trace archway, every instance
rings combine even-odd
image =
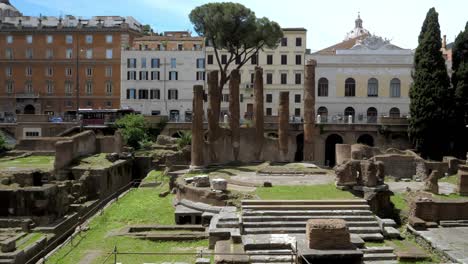
[[[367,122],[370,123],[377,123],[378,116],[378,112],[376,108],[374,107],[370,107],[369,109],[368,107],[367,114]]]
[[[374,145],[374,140],[372,136],[368,134],[364,134],[360,136],[357,141],[358,144],[362,144],[373,147]]]
[[[304,160],[304,134],[300,134],[296,136],[296,147],[295,160],[296,162],[300,162]]]
[[[26,105],[24,109],[24,114],[28,114],[33,115],[35,114],[35,107],[32,105]]]
[[[335,166],[336,162],[336,154],[335,145],[338,144],[343,144],[343,142],[344,142],[342,137],[336,134],[331,134],[333,135],[328,136],[325,143],[325,165],[331,167]]]

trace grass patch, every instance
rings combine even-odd
[[[37,169],[48,170],[53,168],[55,157],[53,156],[27,156],[29,157],[25,157],[12,160],[2,161],[0,163],[0,169],[16,169],[14,168],[23,169]]]
[[[166,183],[170,180],[169,179],[168,177],[164,177],[161,171],[152,170],[142,181],[142,183],[150,183],[161,182]]]
[[[156,242],[125,237],[110,236],[109,233],[117,231],[125,226],[139,224],[175,224],[174,213],[174,208],[172,205],[173,194],[163,198],[157,197],[161,188],[167,188],[164,186],[160,186],[156,188],[147,188],[133,189],[124,197],[109,207],[102,215],[97,217],[91,221],[89,230],[80,237],[76,238],[72,247],[70,244],[61,249],[46,262],[49,263],[72,264],[78,263],[90,251],[97,251],[102,252],[92,263],[99,264],[103,262],[108,253],[112,252],[116,245],[118,252],[167,252],[170,254],[164,256],[138,255],[119,255],[117,261],[124,263],[139,263],[168,262],[183,261],[191,263],[195,263],[195,256],[177,256],[169,252],[180,253],[194,253],[201,249],[206,249],[209,243],[205,240],[190,242]],[[106,262],[113,263],[113,259]]]
[[[355,199],[359,199],[349,192],[340,190],[336,188],[334,184],[326,184],[324,185],[296,186],[276,186],[269,188],[257,188],[256,193],[260,199],[269,200],[322,200]]]
[[[444,194],[434,195],[434,197],[444,200],[455,200],[459,199],[464,200],[468,200],[468,197],[464,196],[460,196],[459,194],[453,193],[452,194],[446,195]]]
[[[444,177],[438,181],[442,182],[450,183],[456,185],[457,185],[459,181],[459,175],[455,174],[456,175],[446,176],[448,177]]]
[[[407,203],[405,194],[400,193],[396,193],[390,198],[396,209],[401,211],[402,212],[408,212],[409,208],[408,201]]]
[[[101,154],[98,154],[86,157],[80,159],[76,162],[76,166],[73,167],[76,169],[99,169],[106,168],[112,166],[113,163],[106,159],[107,154],[103,153],[99,153]]]

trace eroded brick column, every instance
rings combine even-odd
[[[212,71],[208,73],[208,107],[207,111],[208,121],[208,141],[209,145],[210,157],[211,162],[217,162],[217,157],[215,148],[214,143],[218,137],[219,125],[220,106],[219,101],[220,103],[221,97],[220,92],[218,88],[218,71]]]
[[[231,73],[231,77],[229,83],[229,91],[230,95],[229,102],[229,110],[230,114],[229,125],[232,133],[231,137],[234,159],[236,161],[238,160],[240,148],[240,107],[239,103],[240,97],[239,93],[240,79],[240,75],[238,70],[233,70]]]
[[[204,143],[203,118],[204,114],[203,107],[203,99],[204,95],[203,86],[199,85],[195,85],[193,88],[193,110],[191,130],[192,132],[191,155],[191,167],[200,167],[204,165],[203,153]]]
[[[287,160],[288,150],[288,141],[289,119],[289,92],[280,92],[279,110],[279,129],[278,133],[279,139],[279,145],[280,155],[281,161],[285,161]]]
[[[264,94],[263,73],[263,69],[260,67],[255,67],[254,97],[255,101],[254,108],[254,126],[256,130],[255,139],[255,151],[254,155],[256,160],[259,161],[261,157],[264,141]]]
[[[314,141],[316,133],[315,124],[315,74],[316,64],[317,64],[315,60],[309,60],[305,67],[304,95],[304,161],[315,161],[314,152]]]

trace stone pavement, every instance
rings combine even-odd
[[[406,192],[406,189],[409,188],[413,191],[422,190],[424,189],[424,182],[405,182],[402,181],[398,182],[386,182],[389,186],[390,190],[396,193],[402,193]],[[454,193],[456,193],[456,187],[454,184],[443,182],[439,182],[439,193],[442,194],[446,195]]]
[[[280,176],[282,175],[274,176],[264,176],[258,175],[254,172],[241,172],[234,176],[230,177],[233,181],[240,182],[258,185],[262,186],[265,181],[271,182],[275,186],[287,186],[296,185],[294,186],[303,185],[317,185],[335,183],[335,176],[333,175],[322,174],[301,176],[302,175],[286,176]]]
[[[451,260],[460,263],[468,263],[468,227],[452,227],[450,228],[431,228],[425,231],[416,231],[416,235],[417,234],[421,236],[433,246],[433,247],[449,256]]]

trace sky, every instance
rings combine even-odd
[[[354,22],[360,12],[364,27],[374,34],[389,39],[394,44],[403,48],[413,49],[417,47],[417,39],[426,14],[430,7],[435,7],[438,12],[442,35],[447,35],[448,42],[452,42],[460,31],[464,29],[468,19],[468,0],[314,0],[288,0],[284,1],[270,0],[232,0],[243,4],[253,10],[258,17],[267,17],[271,20],[278,22],[282,27],[303,27],[308,30],[307,47],[314,51],[322,49],[342,41],[347,33],[354,28]],[[193,8],[211,1],[201,0],[10,0],[24,15],[37,16],[41,15],[48,16],[72,15],[84,18],[99,15],[134,16],[141,24],[150,24],[156,32],[175,30],[187,30],[194,31],[188,15]]]

